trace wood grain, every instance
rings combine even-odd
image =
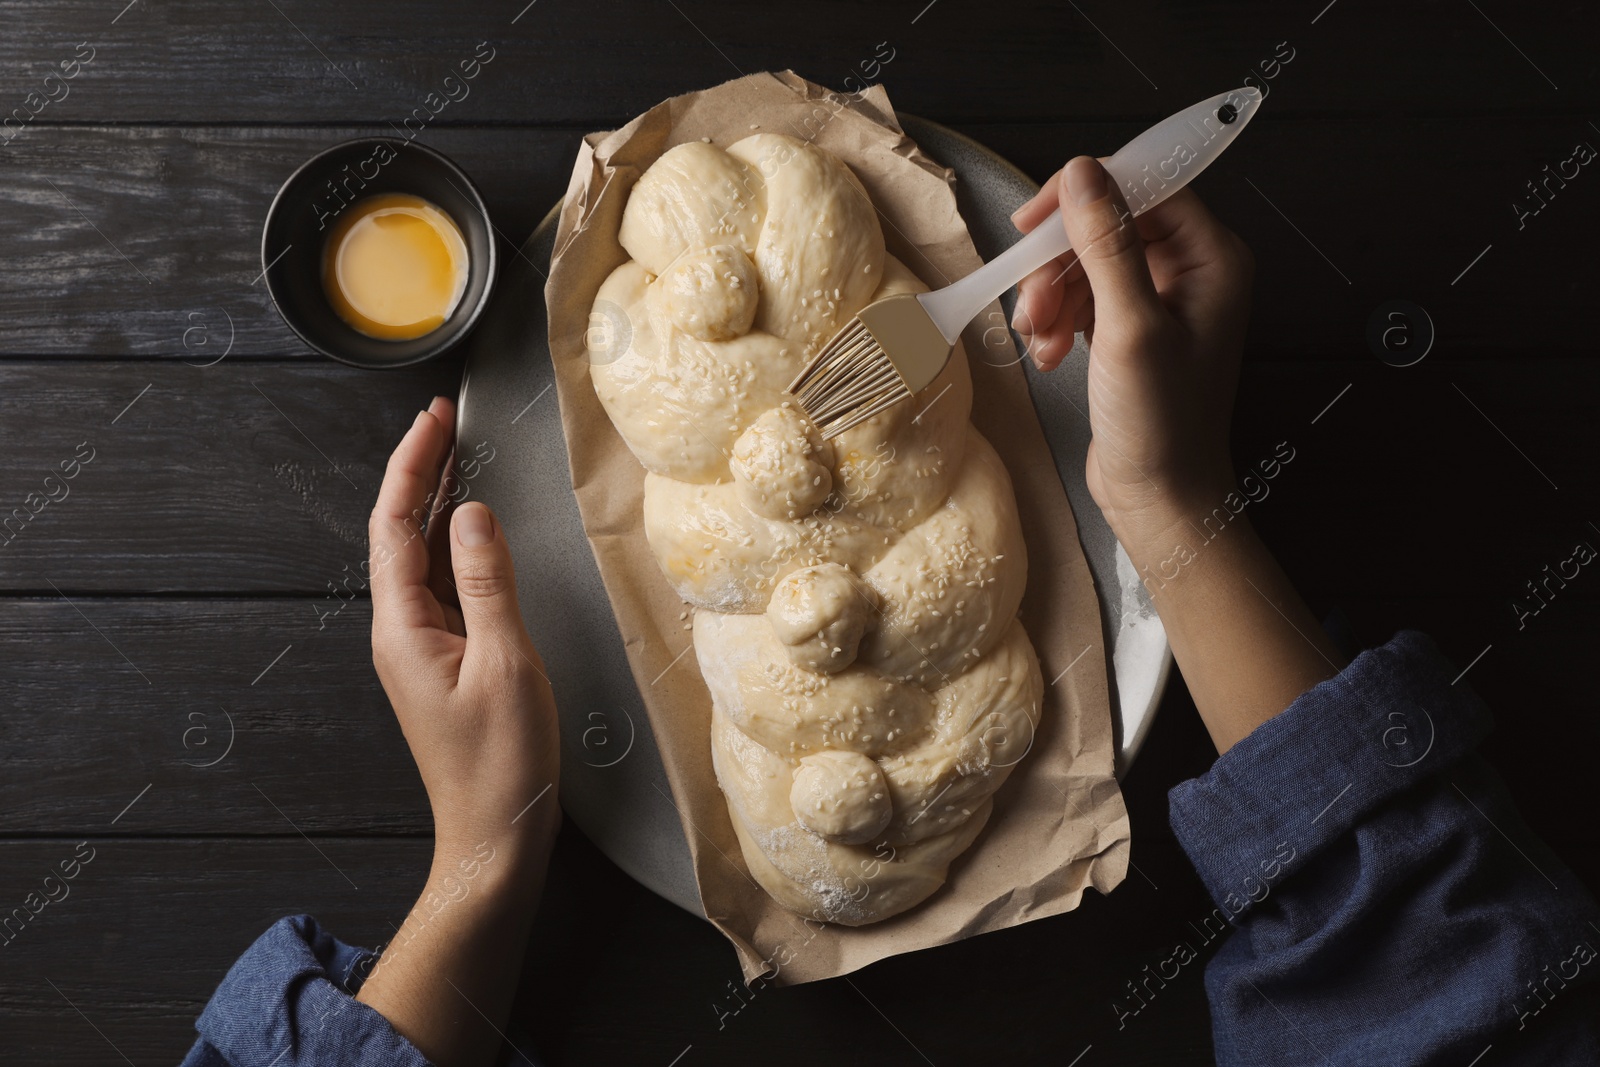
[[[443,363],[381,374],[330,363],[242,364],[230,360],[201,369],[177,363],[5,363],[0,368],[0,419],[34,429],[14,442],[0,485],[8,525],[0,529],[0,579],[9,589],[171,592],[294,592],[325,600],[366,557],[366,525],[388,455],[412,419],[437,393],[456,395],[460,365]],[[66,485],[67,496],[34,509],[50,475],[87,441],[95,458]]]
[[[55,834],[261,836],[308,834],[426,835],[432,831],[429,810],[408,750],[369,662],[370,605],[360,600],[319,621],[306,599],[71,598],[10,599],[0,617],[0,688],[8,697],[0,724],[0,823],[6,835]],[[1566,819],[1562,812],[1583,809],[1589,778],[1581,769],[1600,736],[1591,714],[1591,684],[1573,665],[1586,663],[1600,634],[1600,602],[1563,595],[1519,628],[1504,604],[1485,598],[1386,598],[1346,595],[1317,602],[1319,612],[1339,608],[1351,619],[1361,648],[1382,643],[1403,627],[1427,632],[1495,711],[1507,741],[1493,749],[1530,809],[1541,813],[1554,843],[1587,843],[1589,855],[1566,857],[1588,877],[1600,881],[1600,827]],[[1174,683],[1156,723],[1184,741],[1141,755],[1128,795],[1147,832],[1165,832],[1165,787],[1204,771],[1210,756],[1182,686]],[[1147,795],[1131,787],[1154,782]]]
[[[1112,1004],[1183,939],[1204,950],[1186,924],[1203,918],[1211,908],[1165,822],[1165,786],[1205,770],[1204,735],[1184,689],[1174,684],[1126,787],[1138,834],[1129,881],[1108,899],[1090,895],[1079,912],[876,965],[845,980],[745,995],[742,1009],[727,984],[738,976],[734,957],[715,931],[629,881],[569,827],[561,837],[525,964],[515,1017],[551,1063],[668,1062],[692,1044],[697,1063],[747,1063],[778,1041],[805,1062],[845,1061],[857,1052],[889,1064],[950,1063],[982,1062],[1002,1052],[1008,1062],[1065,1062],[1091,1043],[1110,1063],[1210,1063],[1207,1011],[1197,963],[1119,1029]],[[49,869],[87,838],[96,856],[72,884],[71,897],[46,909],[0,951],[0,1044],[11,1061],[75,1065],[117,1062],[109,1046],[62,998],[70,998],[133,1062],[174,1062],[192,1039],[192,1020],[235,957],[278,916],[309,911],[349,943],[378,945],[408,907],[428,861],[427,841],[317,835],[317,851],[299,836],[241,841],[110,836],[85,824],[69,836],[0,843],[0,902],[20,903]],[[1582,632],[1480,662],[1470,682],[1501,711],[1495,759],[1521,761],[1544,776],[1541,786],[1507,775],[1529,821],[1592,885],[1597,851],[1592,822],[1574,839],[1570,814],[1587,788],[1586,755],[1599,737],[1550,746],[1547,734],[1518,728],[1517,711],[1531,700],[1542,715],[1565,714],[1557,663],[1593,644],[1600,617],[1590,610]],[[1453,604],[1357,604],[1358,628],[1404,613],[1430,618],[1448,636]],[[984,1025],[974,1026],[927,993],[931,982],[958,980]],[[370,784],[386,772],[376,765],[360,776]],[[339,777],[319,775],[319,785],[336,790]]]
[[[1375,358],[1366,336],[1369,321],[1382,303],[1405,299],[1425,308],[1437,334],[1430,361],[1494,357],[1519,361],[1554,355],[1591,355],[1595,348],[1586,295],[1600,285],[1600,267],[1577,235],[1600,227],[1600,175],[1585,167],[1536,214],[1520,219],[1512,204],[1536,205],[1525,184],[1563,163],[1580,140],[1600,148],[1600,135],[1581,118],[1486,116],[1419,119],[1395,111],[1358,118],[1280,120],[1265,109],[1260,118],[1193,186],[1212,212],[1249,243],[1257,262],[1247,353],[1254,360],[1342,360],[1358,363]],[[1137,124],[1055,125],[967,124],[960,129],[1019,165],[1037,181],[1046,180],[1072,154],[1110,154],[1139,132]]]
[[[1600,884],[1600,832],[1592,819],[1592,651],[1600,637],[1600,579],[1583,570],[1533,615],[1512,605],[1581,539],[1600,546],[1591,294],[1600,278],[1586,239],[1600,221],[1600,181],[1585,168],[1521,225],[1512,204],[1581,140],[1600,145],[1593,14],[1579,4],[1337,3],[937,4],[536,3],[246,4],[19,0],[0,35],[0,115],[39,113],[0,129],[0,428],[0,908],[14,907],[83,838],[98,851],[71,891],[0,948],[0,1060],[17,1064],[175,1063],[193,1038],[192,1020],[236,956],[279,915],[311,911],[346,941],[377,944],[409,907],[430,856],[430,818],[413,764],[369,664],[370,602],[343,582],[365,553],[365,521],[389,450],[415,410],[458,384],[459,362],[375,375],[314,358],[282,324],[258,282],[260,226],[275,189],[302,160],[341,139],[392,132],[485,41],[496,51],[463,98],[438,109],[419,138],[458,160],[483,190],[509,254],[563,191],[580,136],[617,125],[665,97],[754,70],[788,67],[842,91],[880,80],[899,109],[952,124],[1043,180],[1070,154],[1111,151],[1157,116],[1273,68],[1263,117],[1196,188],[1257,253],[1255,304],[1232,441],[1241,476],[1285,442],[1296,450],[1246,510],[1319,613],[1337,607],[1363,645],[1410,625],[1430,633],[1498,717],[1487,750],[1531,825],[1589,886]],[[527,957],[516,1015],[550,1063],[744,1063],[781,1049],[806,1062],[1052,1062],[1180,1064],[1211,1062],[1207,1011],[1198,963],[1120,1030],[1113,1003],[1211,908],[1166,822],[1166,788],[1206,770],[1212,750],[1177,676],[1124,788],[1135,829],[1134,870],[1118,892],[1065,916],[880,964],[843,980],[734,999],[735,959],[714,931],[631,882],[568,826]],[[1427,360],[1404,370],[1379,363],[1364,338],[1375,308],[1397,298],[1425,307],[1438,334]],[[47,106],[37,94],[82,41],[95,55]],[[970,1013],[950,1013],[934,991],[960,984]],[[87,442],[94,458],[61,478]]]
[[[105,599],[77,596],[9,601],[0,623],[0,685],[8,704],[0,732],[0,823],[8,833],[275,835],[306,833],[432,834],[431,815],[414,764],[370,662],[370,601],[357,601],[319,619],[313,601],[295,598],[247,600]]]
[[[1523,184],[1568,158],[1577,140],[1600,140],[1583,120],[1559,115],[1416,119],[1394,114],[1362,120],[1283,120],[1269,113],[1195,186],[1215,213],[1251,244],[1259,264],[1248,351],[1256,359],[1370,359],[1367,322],[1383,302],[1403,298],[1424,306],[1438,331],[1433,359],[1576,355],[1593,349],[1584,294],[1600,286],[1600,265],[1572,235],[1600,226],[1600,181],[1583,170],[1537,214],[1519,219],[1513,202],[1533,203]],[[0,282],[11,294],[0,357],[135,357],[205,364],[215,359],[318,358],[281,323],[261,283],[260,229],[274,192],[300,162],[339,140],[390,132],[371,125],[339,128],[235,127],[34,127],[6,148],[13,169],[0,194],[0,233],[10,254],[0,263]],[[580,130],[480,128],[428,129],[419,139],[455,157],[483,188],[507,257],[564,191]],[[1142,129],[1141,123],[957,123],[958,127],[1044,181],[1070,154],[1109,154]]]
[[[294,356],[321,360],[289,330],[270,303],[262,275],[261,230],[277,189],[305,159],[341,141],[364,136],[395,136],[386,126],[297,129],[248,127],[34,128],[5,148],[11,169],[0,193],[0,235],[9,253],[0,263],[0,284],[7,293],[7,323],[0,355],[162,359],[205,366],[215,361]],[[501,235],[500,253],[508,258],[564,191],[580,135],[576,130],[430,130],[423,140],[454,158],[480,187]]]
[[[1600,431],[1585,413],[1586,399],[1600,384],[1600,368],[1591,360],[1433,362],[1431,358],[1411,368],[1394,368],[1374,360],[1356,364],[1246,365],[1236,405],[1232,452],[1240,482],[1254,470],[1257,501],[1244,507],[1305,594],[1325,606],[1352,598],[1474,599],[1494,617],[1516,624],[1508,601],[1525,593],[1525,583],[1569,557],[1579,540],[1599,548],[1600,480],[1590,459],[1600,441]],[[1562,598],[1591,599],[1600,596],[1600,582],[1586,583],[1587,569],[1561,591]],[[1296,457],[1269,480],[1261,477],[1261,465],[1272,460],[1279,442],[1288,442]]]
[[[329,363],[233,363],[200,369],[170,362],[0,362],[0,423],[31,428],[13,439],[0,488],[0,592],[56,595],[50,583],[69,593],[290,594],[328,606],[366,554],[366,522],[390,449],[412,417],[436,393],[455,394],[459,367],[448,363],[392,373],[364,372]],[[1600,386],[1600,370],[1592,360],[1434,362],[1395,369],[1370,356],[1361,362],[1247,363],[1235,414],[1234,456],[1241,479],[1286,441],[1296,454],[1246,508],[1309,597],[1330,602],[1355,591],[1398,597],[1477,597],[1512,619],[1507,603],[1584,537],[1600,543],[1600,484],[1592,461],[1600,431],[1587,413]],[[26,519],[51,473],[86,441],[97,453],[66,487],[69,495]],[[1600,599],[1599,580],[1573,582],[1562,597]],[[513,411],[532,398],[505,398]]]
[[[192,1023],[233,961],[269,926],[284,914],[313,913],[341,938],[355,944],[377,945],[401,921],[426,877],[431,842],[322,838],[315,847],[298,837],[272,842],[89,839],[93,857],[69,883],[66,898],[47,905],[0,948],[0,1041],[7,1062],[72,1064],[177,1063],[196,1036]],[[0,890],[8,915],[65,859],[73,858],[80,837],[0,843]]]
[[[757,15],[734,0],[691,0],[676,4],[581,5],[519,1],[450,7],[410,0],[375,9],[292,0],[230,7],[225,18],[206,0],[134,5],[125,12],[86,0],[29,0],[11,5],[12,25],[26,29],[0,46],[17,102],[83,40],[98,51],[67,97],[40,115],[56,122],[343,123],[405,116],[486,39],[496,56],[470,85],[470,95],[439,112],[438,123],[539,121],[591,127],[618,124],[662,99],[756,70],[791,68],[821,84],[847,91],[874,77],[889,85],[898,107],[950,120],[1157,117],[1242,81],[1281,54],[1294,56],[1269,82],[1269,99],[1286,114],[1363,114],[1396,107],[1418,115],[1562,110],[1576,116],[1595,104],[1597,81],[1578,3],[1479,12],[1444,0],[1400,5],[1235,3],[1194,5],[1171,0],[1131,7],[1024,0],[1001,9],[978,4],[912,2],[866,8],[840,0],[767,6]]]
[[[733,995],[736,959],[719,933],[629,881],[575,834],[563,832],[530,944],[514,1019],[551,1064],[668,1063],[692,1044],[696,1064],[747,1064],[780,1042],[790,1062],[871,1062],[892,1065],[977,1062],[1000,1047],[1014,1063],[1076,1054],[1085,1043],[1115,1040],[1130,1062],[1209,1063],[1205,1000],[1197,966],[1119,1033],[1111,1004],[1144,967],[1167,956],[1186,933],[1184,917],[1203,917],[1211,909],[1174,845],[1164,858],[1140,857],[1151,878],[1114,897],[1087,900],[1083,910],[968,943],[876,965],[845,980]],[[10,1062],[48,1062],[66,1067],[122,1062],[175,1063],[194,1038],[193,1021],[235,958],[280,915],[310,913],[347,943],[377,946],[403,917],[426,874],[428,842],[321,837],[315,849],[301,839],[250,842],[89,838],[94,857],[70,884],[70,895],[46,907],[0,950],[0,1045]],[[0,843],[0,901],[18,906],[60,860],[74,855],[79,837]],[[930,958],[962,975],[964,995],[985,1025],[972,1026],[927,989]],[[1062,966],[1063,958],[1093,956],[1096,967]]]

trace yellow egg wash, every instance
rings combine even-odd
[[[422,336],[442,325],[459,303],[468,279],[468,253],[462,234],[450,216],[430,202],[409,194],[380,194],[357,201],[344,210],[325,242],[322,271],[323,288],[334,310],[351,327],[368,336],[388,340],[405,340]]]

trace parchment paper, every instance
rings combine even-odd
[[[642,528],[643,469],[616,432],[592,388],[583,341],[594,296],[607,274],[629,258],[616,239],[627,195],[638,177],[669,147],[706,136],[722,147],[757,131],[789,134],[835,153],[856,172],[878,208],[890,250],[934,288],[972,272],[981,262],[957,211],[950,172],[932,162],[903,134],[882,87],[845,97],[786,72],[757,74],[665,101],[616,131],[585,137],[562,208],[547,292],[552,353],[574,491],[662,758],[685,831],[707,916],[734,944],[747,981],[804,982],[845,974],[877,960],[1074,909],[1087,885],[1106,893],[1125,878],[1130,824],[1115,778],[1104,643],[1096,596],[1075,524],[996,303],[964,335],[974,383],[973,421],[1004,459],[1016,491],[1029,558],[1028,584],[1020,615],[1041,659],[1046,686],[1042,720],[1030,751],[995,797],[993,816],[972,847],[952,864],[948,883],[924,904],[886,921],[854,929],[800,918],[775,903],[749,875],[712,767],[709,735],[711,706],[681,614],[685,607],[658,569]]]

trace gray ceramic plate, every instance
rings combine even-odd
[[[553,245],[557,211],[553,209],[509,263],[496,295],[471,339],[460,396],[459,454],[471,456],[479,442],[487,442],[495,456],[468,482],[470,495],[489,504],[501,518],[518,564],[519,597],[528,628],[548,668],[561,714],[562,772],[560,799],[566,813],[607,856],[643,885],[697,915],[702,913],[686,840],[572,492],[547,340],[543,285]],[[1047,377],[1027,369],[1033,397],[1079,525],[1079,534],[1099,592],[1103,623],[1113,654],[1119,777],[1130,766],[1151,722],[1172,661],[1165,634],[1136,575],[1086,490],[1083,467],[1087,448],[1086,353],[1081,338],[1072,356]],[[1018,237],[1009,215],[1038,189],[1023,173],[985,147],[939,124],[902,115],[904,128],[930,156],[956,171],[958,204],[980,254],[991,259]]]

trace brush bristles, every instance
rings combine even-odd
[[[911,396],[902,377],[887,354],[859,318],[854,318],[826,344],[788,388],[827,440]]]

